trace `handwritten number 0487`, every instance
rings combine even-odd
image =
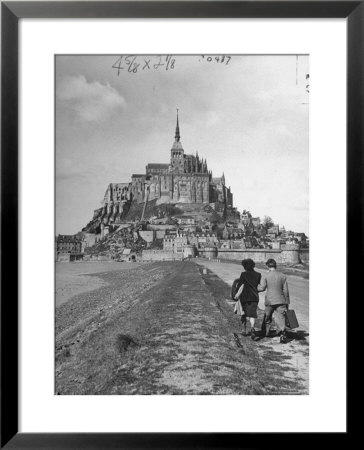
[[[208,62],[225,63],[225,65],[228,65],[231,59],[231,56],[224,55],[218,56],[209,56],[201,55],[203,59],[204,60]]]

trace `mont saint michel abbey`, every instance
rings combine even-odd
[[[178,115],[178,110],[174,142],[170,151],[170,163],[147,163],[145,174],[132,174],[131,181],[124,183],[109,183],[100,207],[94,211],[92,219],[80,232],[73,236],[59,235],[56,239],[56,261],[99,260],[135,261],[137,257],[144,261],[179,260],[196,256],[214,258],[218,255],[225,259],[240,260],[245,257],[251,257],[253,251],[255,260],[265,262],[272,251],[278,262],[300,263],[299,244],[304,238],[302,233],[287,232],[272,222],[262,224],[259,217],[252,217],[249,211],[244,210],[241,214],[233,205],[233,198],[230,188],[226,187],[224,174],[216,178],[208,168],[207,161],[199,156],[185,153],[181,140]]]
[[[145,174],[133,174],[129,183],[109,183],[102,203],[102,207],[94,211],[94,219],[98,218],[104,224],[121,223],[125,206],[132,201],[139,203],[155,200],[157,205],[164,204],[172,204],[209,205],[217,212],[233,208],[233,196],[230,189],[226,187],[224,174],[217,178],[213,177],[212,172],[208,169],[207,160],[196,155],[186,154],[182,145],[180,134],[178,112],[177,110],[177,119],[174,142],[170,151],[170,163],[147,163]]]

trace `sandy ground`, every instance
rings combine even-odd
[[[65,274],[101,280],[103,284],[97,288],[74,295],[56,308],[56,393],[60,395],[201,394],[238,394],[243,395],[308,394],[308,377],[297,362],[298,355],[308,362],[308,343],[304,336],[295,337],[288,345],[280,345],[275,338],[254,342],[248,337],[240,337],[241,326],[239,318],[233,314],[233,306],[227,301],[231,287],[209,269],[207,275],[202,273],[202,268],[193,262],[164,262],[125,266],[125,270],[119,270],[117,265],[100,264],[105,272],[97,273],[97,266],[90,268],[87,276],[83,265],[64,268]]]
[[[295,310],[298,321],[300,325],[299,330],[309,331],[309,280],[293,275],[287,275],[287,279],[289,288],[291,305],[290,308]],[[200,259],[199,263],[213,271],[217,275],[224,281],[231,286],[233,282],[236,278],[239,278],[243,268],[239,265],[205,260]],[[265,293],[260,293],[259,307],[264,310],[264,305]],[[264,270],[256,269],[259,273],[264,273]]]
[[[58,263],[56,263],[56,307],[71,299],[75,295],[95,290],[96,289],[105,285],[105,281],[100,278],[95,276],[91,277],[88,275],[95,274],[101,274],[114,271],[122,271],[136,268],[141,263],[126,263],[102,261],[97,261],[93,262]]]
[[[295,310],[299,324],[299,328],[294,331],[305,335],[305,342],[309,343],[309,280],[293,275],[287,275],[287,279],[290,295],[290,308]],[[282,347],[278,342],[278,338],[262,341],[262,344],[258,348],[264,358],[264,353],[270,349],[275,349],[273,350],[291,358],[286,362],[299,372],[301,376],[305,381],[305,385],[308,392],[309,384],[309,355],[308,348],[303,348],[295,339]],[[239,265],[205,260],[199,260],[199,264],[209,269],[229,285],[231,286],[234,280],[240,277],[242,269]],[[265,293],[260,293],[258,306],[263,312],[264,308]],[[263,274],[264,270],[255,269]]]

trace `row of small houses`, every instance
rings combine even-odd
[[[153,250],[144,251],[145,256],[149,255],[154,255],[152,259],[157,258],[158,253],[160,257],[166,256],[171,259],[171,254],[175,255],[173,258],[177,257],[186,258],[198,256],[213,256],[217,249],[226,250],[241,250],[257,248],[270,248],[274,250],[283,250],[288,246],[296,245],[298,241],[290,240],[277,239],[271,242],[263,242],[264,245],[253,245],[249,239],[236,239],[220,240],[213,234],[176,234],[165,234],[163,240],[163,254],[158,250]],[[97,256],[84,255],[84,251],[87,244],[82,238],[77,235],[73,236],[59,235],[56,239],[56,261],[72,261],[94,259],[109,259],[110,256],[97,255]],[[130,249],[125,248],[120,257],[121,260],[132,261],[136,259],[136,254]],[[139,233],[143,239],[150,243],[154,241],[156,232],[150,231],[140,231]]]

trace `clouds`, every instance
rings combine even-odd
[[[89,82],[82,74],[77,76],[67,76],[60,80],[57,85],[57,99],[65,108],[74,113],[76,119],[82,122],[91,122],[105,121],[116,113],[126,108],[126,102],[122,95],[108,83],[104,84],[96,81]]]
[[[194,56],[176,56],[175,71],[148,71],[135,74],[124,71],[118,76],[112,68],[116,56],[58,56],[56,68],[57,95],[56,102],[56,170],[59,187],[57,191],[57,228],[60,233],[74,233],[90,219],[90,213],[104,193],[107,183],[129,181],[131,173],[143,173],[148,162],[169,162],[171,144],[174,138],[177,106],[179,110],[181,138],[186,154],[197,152],[206,159],[215,177],[223,173],[234,194],[234,203],[239,210],[248,209],[256,216],[270,215],[276,221],[290,229],[308,232],[308,111],[305,74],[308,70],[308,57],[300,56],[298,80],[296,76],[296,55],[278,56],[234,56],[230,65],[204,65]],[[74,209],[70,218],[70,198]],[[87,203],[89,209],[77,207]]]
[[[56,154],[56,176],[57,182],[70,183],[77,183],[87,184],[92,183],[96,184],[100,182],[104,183],[104,173],[109,169],[110,163],[108,160],[98,160],[96,164],[92,165],[88,164],[87,158],[80,158],[71,156],[69,157],[63,157]],[[116,171],[120,173],[120,169]]]
[[[84,165],[80,164],[77,160],[76,162],[69,158],[62,158],[57,156],[56,166],[57,168],[56,175],[57,181],[64,181],[68,182],[73,181],[77,181],[81,179],[87,179],[90,175],[89,171],[85,169]]]

